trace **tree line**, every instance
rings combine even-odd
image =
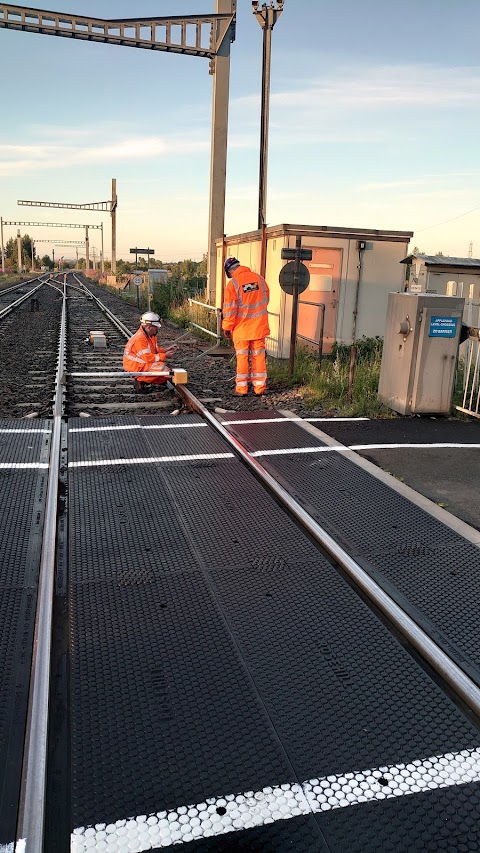
[[[198,288],[206,284],[207,266],[207,257],[205,254],[200,262],[189,259],[173,262],[167,262],[139,257],[137,266],[134,262],[117,259],[117,275],[133,274],[136,270],[143,271],[150,269],[165,269],[169,271],[169,279],[173,282],[183,283],[186,288]],[[22,268],[30,270],[32,267],[36,269],[43,268],[50,271],[54,268],[54,262],[50,255],[38,256],[33,239],[27,233],[21,237],[21,252]],[[17,239],[12,237],[5,243],[5,265],[7,269],[18,272],[18,256]],[[68,269],[77,267],[76,261],[69,259],[62,262],[62,268]],[[80,257],[78,263],[78,269],[86,269],[86,257]],[[111,270],[111,262],[106,260],[104,265],[107,272]],[[58,255],[55,263],[58,263]],[[89,262],[92,263],[92,255]],[[97,267],[99,261],[97,256]]]

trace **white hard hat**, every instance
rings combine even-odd
[[[159,316],[153,312],[145,312],[140,319],[141,324],[150,324],[155,326],[159,328],[161,327],[160,320]]]

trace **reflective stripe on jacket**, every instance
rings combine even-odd
[[[265,281],[261,276],[244,266],[238,266],[226,286],[222,312],[223,317],[222,324],[222,329],[232,331],[234,340],[257,340],[265,338],[270,333],[267,310],[269,298],[269,290]]]
[[[133,372],[148,371],[159,367],[164,363],[166,358],[164,349],[158,345],[155,336],[149,337],[141,326],[138,331],[129,339],[125,347],[123,358],[123,367],[126,372]]]

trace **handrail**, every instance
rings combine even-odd
[[[222,312],[220,308],[199,301],[189,297],[188,302],[189,300],[190,309],[193,304],[217,313],[216,332],[214,332],[196,323],[192,319],[188,320],[191,326],[198,329],[216,339],[216,344],[214,345],[219,347],[222,335],[221,325],[222,321]],[[201,354],[204,355],[212,349],[212,348]]]

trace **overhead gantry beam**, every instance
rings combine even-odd
[[[103,224],[99,225],[86,224],[57,223],[53,223],[29,221],[11,221],[3,220],[3,226],[17,226],[40,227],[78,228],[84,228],[102,230],[103,232]]]
[[[18,200],[16,204],[23,206],[28,206],[50,208],[73,209],[111,213],[112,209],[112,201],[98,202],[83,204],[60,203],[54,202],[35,201],[23,200]]]
[[[50,35],[103,43],[209,58],[209,71],[213,79],[212,137],[207,267],[208,297],[214,300],[216,296],[216,241],[224,236],[230,60],[230,45],[235,39],[237,0],[215,0],[216,13],[199,15],[108,20],[48,11],[5,3],[0,1],[0,28]],[[112,198],[115,202],[111,209],[112,223],[112,273],[115,269],[116,247],[113,243],[116,219],[116,189],[112,186]]]
[[[218,14],[139,18],[127,19],[104,19],[54,12],[0,2],[0,27],[29,32],[131,47],[202,57],[213,60],[234,20],[234,14]]]
[[[1,232],[2,270],[3,272],[5,267],[4,260],[3,226],[46,227],[69,228],[84,228],[85,230],[86,269],[89,270],[89,229],[101,230],[101,250],[102,262],[104,257],[103,234],[103,223],[98,225],[63,223],[30,222],[22,221],[10,221],[0,220]]]
[[[69,209],[98,212],[108,212],[111,216],[112,231],[111,236],[112,245],[111,254],[111,270],[114,275],[116,272],[116,212],[118,204],[118,199],[116,189],[116,179],[112,179],[112,199],[107,201],[80,204],[72,203],[25,200],[18,200],[17,205],[26,206],[61,209]],[[103,238],[102,233],[102,249],[101,272],[104,273]]]

